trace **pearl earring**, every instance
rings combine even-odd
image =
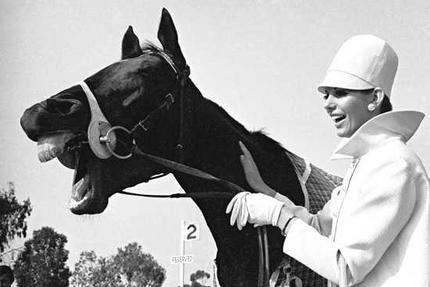
[[[376,108],[375,104],[369,104],[368,107],[369,112],[370,111],[374,111]]]

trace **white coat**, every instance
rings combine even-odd
[[[424,117],[423,113],[410,111],[384,113],[368,121],[349,138],[343,141],[335,152],[334,157],[348,157],[353,159],[353,164],[345,176],[342,187],[334,190],[330,200],[321,211],[311,216],[307,223],[298,219],[291,221],[287,228],[283,251],[331,281],[328,286],[361,286],[384,287],[403,286],[426,287],[430,286],[430,189],[429,179],[420,160],[412,150],[405,144],[415,132]]]

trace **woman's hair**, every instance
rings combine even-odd
[[[387,112],[392,111],[393,108],[389,98],[385,95],[384,96],[384,97],[381,103],[380,108],[380,112],[381,114]]]
[[[393,108],[389,98],[385,95],[384,96],[380,106],[380,114],[385,113],[391,111],[392,111]],[[367,93],[371,93],[375,90],[373,88],[371,89],[365,90],[362,92]]]

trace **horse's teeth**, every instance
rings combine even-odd
[[[60,147],[55,146],[48,142],[46,142],[44,143],[38,144],[38,156],[40,161],[42,162],[46,162],[54,158],[63,151],[62,150]]]
[[[90,183],[89,176],[88,174],[86,175],[73,185],[72,190],[72,198],[75,200],[80,200],[87,195],[87,193]]]
[[[69,208],[72,209],[78,208],[81,205],[88,200],[89,196],[89,192],[86,192],[88,187],[89,181],[84,177],[73,185],[72,191],[72,195],[69,201]]]
[[[46,162],[56,157],[63,152],[65,143],[73,137],[72,133],[66,132],[68,133],[62,133],[41,137],[38,141],[38,157],[41,162]]]
[[[86,201],[87,201],[89,196],[90,195],[86,194],[85,195],[81,200],[77,200],[73,198],[70,198],[68,205],[69,209],[75,209],[79,207],[81,205]]]
[[[82,195],[82,186],[84,183],[85,179],[83,178],[77,182],[73,185],[72,193],[72,197],[76,200],[80,200],[79,199]]]

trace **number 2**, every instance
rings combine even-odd
[[[197,238],[195,234],[197,230],[197,228],[194,224],[190,224],[189,226],[188,224],[187,231],[191,230],[187,235],[187,240],[192,240]]]

